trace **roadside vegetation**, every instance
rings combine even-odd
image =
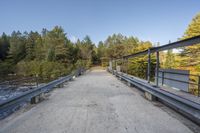
[[[130,36],[128,37],[121,34],[114,34],[109,36],[105,41],[100,41],[96,46],[92,41],[88,35],[83,40],[79,40],[79,39],[75,42],[70,41],[70,40],[65,32],[62,27],[56,26],[51,30],[43,29],[41,33],[32,31],[28,32],[13,31],[12,35],[8,35],[4,33],[0,36],[0,74],[1,80],[9,75],[34,76],[38,76],[44,79],[48,79],[55,78],[68,74],[72,71],[80,67],[88,68],[94,65],[98,65],[107,66],[109,59],[116,58],[134,53],[145,50],[151,47],[158,46],[160,44],[153,44],[149,41],[143,41],[136,37]],[[161,67],[169,69],[171,68],[189,70],[194,74],[199,74],[200,70],[200,45],[196,45],[181,49],[177,52],[174,53],[172,50],[165,52],[160,52]],[[145,79],[147,67],[147,56],[137,57],[138,58],[129,59],[129,63],[125,62],[117,61],[118,64],[122,65],[122,70],[127,71],[131,74]],[[182,37],[179,39],[184,39],[199,35],[200,35],[200,14],[197,14],[189,25]],[[152,59],[151,70],[153,76],[156,62],[155,55],[152,55]]]
[[[3,33],[0,39],[0,71],[1,79],[9,74],[14,74],[26,76],[38,76],[45,79],[52,78],[56,78],[65,75],[69,73],[73,70],[81,66],[88,68],[91,66],[96,59],[96,53],[95,51],[96,47],[87,35],[82,41],[79,40],[75,43],[73,43],[69,40],[62,27],[56,26],[51,30],[43,29],[41,33],[31,31],[30,33],[26,32],[22,33],[19,31],[14,31],[10,36]]]

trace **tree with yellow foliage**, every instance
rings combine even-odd
[[[182,64],[180,64],[184,67],[187,67],[192,71],[196,73],[197,71],[200,72],[200,69],[197,68],[200,68],[200,44],[196,45],[187,47],[184,48],[181,54],[181,55],[183,58]],[[193,19],[191,23],[190,23],[183,36],[183,39],[185,39],[200,35],[200,13],[198,13]]]

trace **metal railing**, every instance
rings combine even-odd
[[[113,62],[114,60],[115,67],[117,63],[116,62],[120,60],[122,60],[122,62],[128,61],[128,59],[141,56],[147,55],[148,58],[147,59],[148,62],[147,67],[147,82],[150,83],[153,76],[155,75],[152,75],[151,56],[154,53],[156,53],[156,64],[155,77],[158,77],[158,74],[160,66],[160,61],[159,52],[176,48],[178,48],[200,44],[200,35],[198,36],[197,36],[183,40],[179,41],[164,45],[156,47],[153,47],[143,51],[136,53],[132,53],[134,54],[127,55],[117,58],[111,59],[112,61],[110,62]],[[156,80],[156,85],[158,86],[158,82]],[[199,86],[199,82],[198,84],[198,88],[200,88]],[[199,90],[198,93],[200,93]],[[157,80],[159,79],[155,79]],[[199,78],[198,80],[200,80]]]
[[[116,70],[107,70],[110,72],[117,77],[118,77],[122,80],[126,81],[132,85],[133,86],[145,92],[147,92],[151,94],[157,98],[158,100],[171,107],[185,116],[199,125],[200,125],[200,103],[196,101],[193,101],[189,99],[182,97],[173,93],[160,88],[159,87],[148,83],[143,80],[140,79],[121,72],[117,72]]]
[[[123,56],[118,58],[111,59],[110,61],[111,66],[108,67],[111,68],[110,72],[111,72],[118,77],[126,81],[132,85],[156,97],[160,100],[167,105],[168,105],[197,123],[200,125],[200,104],[196,97],[192,97],[192,99],[184,97],[175,93],[162,89],[159,87],[158,82],[158,78],[156,78],[156,83],[154,84],[153,85],[150,81],[152,76],[151,69],[152,71],[151,60],[151,55],[156,52],[156,60],[155,77],[159,77],[160,60],[159,56],[159,52],[176,48],[195,45],[200,44],[200,35],[198,36],[187,39],[175,42],[169,44],[151,48],[147,49],[147,50],[132,54]],[[147,58],[148,63],[147,68],[147,80],[142,80],[132,76],[128,75],[128,71],[126,74],[115,71],[112,70],[112,62],[114,61],[115,67],[116,65],[118,60],[122,60],[122,62],[127,61],[128,61],[128,59],[140,56],[142,55],[148,55],[148,60]],[[198,87],[198,96],[200,92],[199,90],[200,83],[200,79],[198,75],[198,83],[195,83]],[[183,81],[179,81],[179,79],[172,79],[178,81],[176,82],[181,82]],[[192,82],[188,82],[188,84],[195,84]],[[173,80],[170,78],[168,78],[168,80]]]
[[[200,75],[191,74],[187,74],[175,72],[170,72],[159,70],[159,73],[162,73],[160,77],[159,75],[154,77],[157,78],[161,79],[161,85],[163,86],[165,82],[165,80],[174,81],[178,83],[183,83],[188,85],[189,93],[193,94],[194,95],[200,96]],[[179,79],[169,78],[170,77],[165,77],[165,74],[171,74],[178,75],[187,76],[189,77],[188,81],[184,81]]]

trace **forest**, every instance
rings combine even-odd
[[[83,67],[87,69],[95,65],[101,65],[104,67],[108,65],[109,59],[115,58],[145,50],[151,47],[159,46],[161,44],[154,44],[149,41],[143,41],[136,37],[130,36],[125,36],[121,34],[115,34],[108,36],[106,40],[101,41],[97,44],[94,43],[88,35],[82,40],[79,39],[75,42],[71,42],[64,30],[61,26],[55,26],[52,30],[44,29],[40,32],[33,31],[27,32],[13,31],[11,35],[4,33],[0,36],[0,74],[1,80],[6,79],[7,75],[28,76],[38,76],[43,79],[52,79],[69,74],[72,71],[80,67]],[[186,47],[178,50],[180,52],[173,52],[173,50],[166,51],[160,54],[161,62],[161,68],[168,68],[190,70],[194,74],[200,74],[200,45],[196,45],[194,46]],[[142,78],[145,78],[147,66],[147,56],[137,57],[138,58],[129,59],[128,73],[135,75]],[[200,14],[197,14],[193,19],[180,39],[184,39],[199,35],[200,35]],[[152,59],[151,72],[154,73],[156,60],[153,54]],[[119,64],[123,64],[120,61]]]

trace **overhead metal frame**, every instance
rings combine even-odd
[[[159,52],[162,51],[169,50],[171,49],[183,47],[195,45],[200,43],[200,35],[198,36],[197,36],[190,38],[182,40],[175,42],[160,46],[156,47],[153,47],[143,51],[136,53],[124,56],[119,58],[115,58],[114,60],[127,59],[143,55],[148,55],[148,63],[147,78],[148,84],[150,81],[151,74],[150,71],[151,65],[150,67],[151,61],[151,54],[156,52],[157,53],[156,56],[156,61],[157,59],[156,63],[159,63]],[[157,78],[158,78],[158,76],[159,64],[156,64],[156,72],[155,74]],[[157,81],[158,79],[156,79],[156,83]],[[158,85],[157,82],[156,85]]]
[[[197,36],[190,38],[179,41],[164,45],[156,47],[149,48],[152,54],[153,53],[158,52],[171,49],[183,47],[190,46],[200,43],[200,35],[198,36]],[[145,55],[148,54],[148,49],[137,53],[136,53],[128,55],[118,58],[115,59],[129,58],[136,57],[141,55]]]

